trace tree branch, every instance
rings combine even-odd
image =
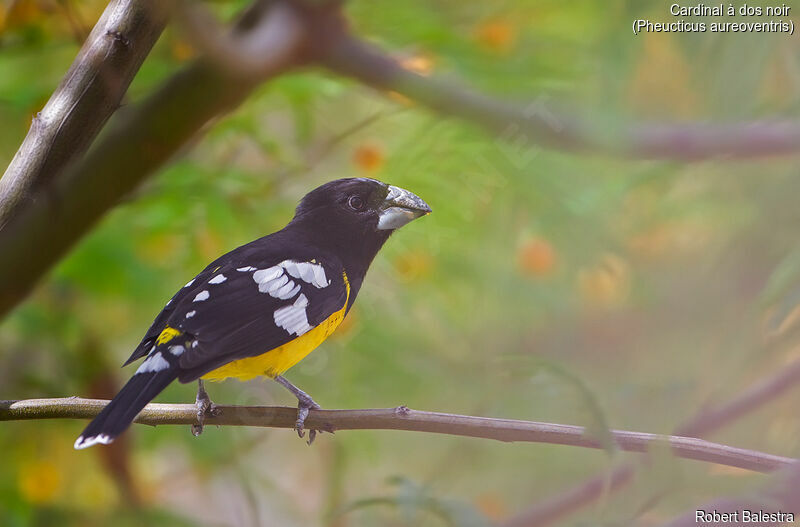
[[[391,409],[337,410],[312,410],[306,421],[306,428],[335,431],[342,430],[372,429],[415,431],[481,438],[510,442],[518,441],[544,443],[603,449],[603,443],[586,435],[585,428],[578,426],[469,416],[411,410],[403,406]],[[669,445],[676,456],[684,458],[731,466],[759,472],[768,472],[790,465],[794,459],[719,444],[693,438],[626,431],[612,431],[617,446],[624,451],[647,452],[652,446]],[[0,421],[60,418],[92,418],[109,402],[104,400],[73,398],[0,401]],[[294,428],[296,419],[297,408],[257,406],[218,406],[219,415],[205,419],[208,425],[273,427],[278,428]],[[138,416],[135,422],[152,425],[182,424],[187,425],[196,423],[196,406],[191,404],[156,404],[150,403]]]
[[[157,91],[139,103],[120,110],[108,125],[108,129],[86,156],[69,167],[34,201],[30,201],[0,231],[0,318],[25,297],[36,282],[105,212],[117,204],[120,199],[165,163],[212,120],[240,104],[256,86],[295,64],[301,41],[301,25],[288,22],[295,12],[288,2],[257,2],[248,10],[247,26],[236,31],[257,39],[255,34],[278,32],[284,37],[279,40],[261,34],[260,41],[273,43],[275,47],[263,50],[259,76],[234,76],[201,59],[172,77]],[[276,28],[273,17],[279,17],[282,24]]]
[[[112,0],[105,10],[79,52],[75,60],[43,109],[34,118],[28,134],[0,180],[0,229],[25,208],[28,202],[72,160],[80,157],[87,149],[108,119],[117,108],[130,83],[164,28],[166,16],[163,8],[155,0]]]
[[[389,55],[349,34],[341,33],[319,43],[315,50],[319,62],[333,71],[352,78],[380,90],[397,92],[437,112],[466,120],[482,126],[502,139],[513,139],[517,145],[526,143],[529,148],[543,146],[570,151],[606,153],[634,158],[697,161],[716,157],[731,158],[748,158],[800,153],[800,124],[794,121],[771,121],[736,123],[722,125],[689,123],[685,124],[641,123],[622,125],[614,128],[550,108],[542,99],[523,104],[514,104],[476,92],[458,84],[420,75],[404,69]]]

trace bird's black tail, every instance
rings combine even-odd
[[[139,412],[171,382],[177,377],[177,372],[172,368],[168,367],[159,371],[138,371],[110,402],[89,424],[74,444],[74,449],[83,449],[98,443],[108,444],[128,428]]]

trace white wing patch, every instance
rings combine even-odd
[[[301,279],[307,283],[314,285],[317,289],[327,287],[331,282],[327,280],[324,268],[321,265],[308,262],[298,262],[290,260],[286,260],[278,265],[284,268],[292,277]]]
[[[274,320],[276,325],[284,329],[291,334],[299,336],[312,329],[308,322],[306,308],[309,303],[307,298],[304,294],[300,294],[295,302],[291,305],[279,308],[274,313]]]
[[[162,371],[169,368],[170,364],[165,360],[160,351],[149,356],[140,366],[135,373],[137,374]]]
[[[185,350],[185,346],[181,345],[170,346],[169,350],[173,356],[180,356]]]
[[[307,262],[298,262],[291,260],[286,260],[269,268],[256,270],[253,274],[253,280],[257,283],[260,292],[269,294],[275,298],[287,300],[294,297],[301,290],[301,285],[290,278],[301,280],[318,288],[327,287],[330,283],[326,276],[324,268],[318,264]],[[243,270],[248,268],[238,268]]]
[[[194,283],[195,279],[193,279],[189,281],[184,287],[185,288],[190,286]]]
[[[244,272],[255,271],[257,268],[250,266],[244,266],[246,267],[242,267],[235,269],[240,272]]]
[[[207,282],[210,284],[214,284],[212,285],[220,284],[226,281],[227,279],[224,274],[220,274],[215,276]]]
[[[280,267],[274,266],[269,268],[260,270],[256,270],[253,274],[253,280],[260,284],[266,283],[275,279],[282,275],[283,273]],[[267,291],[262,290],[263,293]],[[261,287],[258,288],[261,290]]]
[[[259,292],[268,294],[274,298],[285,300],[294,298],[301,290],[301,281],[320,289],[329,286],[331,281],[327,279],[324,267],[314,262],[299,262],[292,260],[285,260],[274,266],[263,269],[257,269],[250,267],[237,268],[238,271],[246,272],[255,269],[253,273],[253,279],[258,285]],[[309,303],[308,299],[302,292],[292,305],[281,307],[274,312],[274,320],[277,326],[283,328],[289,333],[299,336],[312,329],[308,322],[306,308]]]
[[[191,312],[186,313],[185,318],[187,318],[187,319],[192,317],[196,314],[196,310],[189,311]]]
[[[197,294],[193,301],[194,302],[204,301],[208,299],[210,296],[210,294],[208,290],[204,290]]]
[[[278,298],[284,299],[288,299],[294,297],[300,290],[300,285],[296,285],[293,281],[287,279],[287,283],[278,289],[274,293],[270,291],[270,294]]]

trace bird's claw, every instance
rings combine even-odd
[[[297,419],[295,425],[295,429],[299,437],[302,438],[305,436],[304,427],[305,420],[309,414],[309,410],[313,409],[316,410],[322,408],[309,395],[295,386],[282,376],[278,375],[273,378],[280,384],[290,391],[298,399],[298,408]],[[309,431],[309,437],[307,443],[311,446],[318,431],[313,429]],[[321,432],[324,430],[319,430]]]
[[[220,411],[216,404],[212,402],[201,384],[199,387],[195,405],[197,409],[197,423],[192,425],[191,430],[192,434],[196,437],[203,433],[205,419],[207,415],[214,416],[218,415]]]
[[[305,436],[304,424],[310,409],[318,410],[322,407],[309,397],[306,398],[298,398],[298,410],[297,419],[295,425],[295,429],[299,437],[302,438]],[[317,431],[316,429],[310,429],[307,444],[311,445],[316,437]]]

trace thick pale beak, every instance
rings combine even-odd
[[[404,189],[395,186],[389,185],[389,191],[380,210],[377,228],[380,230],[393,230],[403,226],[417,218],[429,214],[432,210],[423,200],[416,195]]]

